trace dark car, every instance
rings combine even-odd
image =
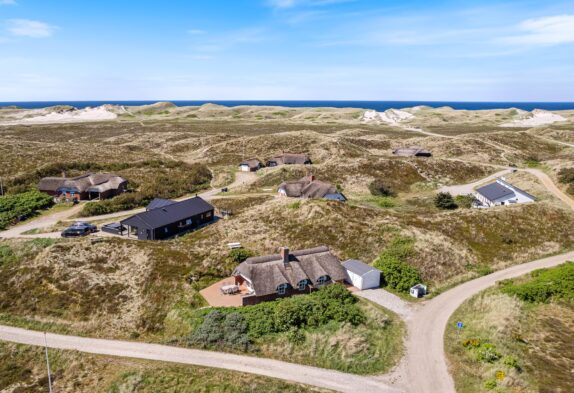
[[[228,188],[226,187],[225,187],[221,189],[221,192],[228,192]]]
[[[71,226],[62,231],[61,236],[66,238],[69,237],[79,237],[86,236],[94,232],[90,228],[86,227],[79,227]]]
[[[69,228],[86,228],[92,233],[97,231],[97,226],[87,222],[76,222]]]
[[[113,234],[118,235],[122,235],[124,231],[126,231],[127,228],[119,223],[112,223],[101,226],[101,230],[104,232]]]

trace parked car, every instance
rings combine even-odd
[[[119,223],[115,222],[115,223],[106,224],[101,227],[101,231],[117,235],[121,235],[127,228]]]
[[[71,226],[62,231],[61,236],[66,238],[71,237],[79,237],[86,236],[94,232],[87,227],[81,227]]]
[[[225,187],[221,189],[221,192],[228,192],[228,188],[226,187]]]

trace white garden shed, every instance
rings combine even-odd
[[[342,263],[347,272],[347,281],[355,287],[361,290],[373,288],[378,288],[380,285],[380,280],[381,272],[377,269],[359,260],[348,260]]]

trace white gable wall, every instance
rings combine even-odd
[[[362,276],[347,270],[348,282],[357,288],[361,290],[373,288],[376,288],[380,286],[380,273],[377,269],[366,273]]]

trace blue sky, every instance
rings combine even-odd
[[[162,1],[96,0],[0,0],[0,101],[54,100],[265,99],[512,101],[574,101],[574,1],[537,1],[279,0],[169,0]]]

